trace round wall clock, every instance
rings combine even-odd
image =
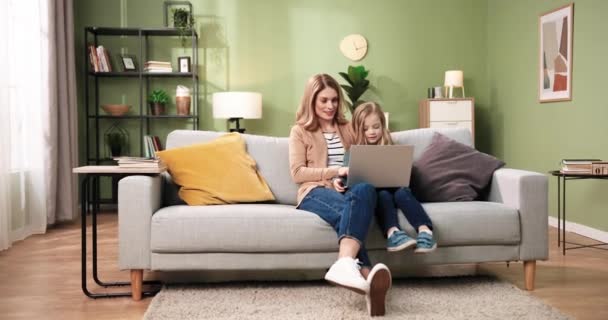
[[[358,61],[362,59],[366,56],[368,46],[367,41],[362,35],[358,34],[352,34],[345,37],[341,42],[339,47],[344,56],[353,61]]]

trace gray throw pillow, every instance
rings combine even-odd
[[[439,133],[435,133],[431,142],[419,159],[415,161],[413,167],[411,188],[419,201],[428,202],[469,201],[478,199],[492,179],[493,172],[506,164],[500,160],[490,155],[478,151],[471,147],[453,140]]]

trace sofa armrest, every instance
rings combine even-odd
[[[118,184],[118,218],[119,240],[119,266],[121,270],[130,269],[150,269],[150,254],[151,219],[153,214],[161,207],[161,189],[162,181],[160,176],[129,176],[120,180]]]
[[[535,172],[520,170],[503,168],[494,172],[488,201],[503,203],[508,206],[518,209],[520,217],[521,231],[520,260],[524,261],[533,260],[546,260],[548,257],[548,179],[545,175]]]

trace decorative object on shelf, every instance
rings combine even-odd
[[[465,96],[465,91],[463,83],[463,71],[459,70],[451,70],[445,72],[444,86],[447,90],[446,94],[447,98],[454,98],[454,91],[453,93],[454,88],[461,88],[462,94],[462,98],[466,97]]]
[[[165,108],[170,99],[169,95],[163,90],[154,90],[149,97],[150,111],[151,115],[157,116],[165,114]]]
[[[119,56],[122,63],[123,69],[123,71],[137,71],[137,67],[135,57],[134,55],[127,54],[123,54]]]
[[[172,26],[178,30],[180,40],[182,47],[185,47],[188,36],[194,27],[195,21],[193,14],[192,4],[188,1],[164,1],[164,24],[166,28]]]
[[[340,43],[339,47],[344,56],[353,61],[358,61],[364,58],[367,52],[367,40],[362,35],[358,34],[352,34],[345,37]]]
[[[539,96],[539,102],[572,101],[572,94],[571,90],[572,82],[572,65],[573,9],[574,3],[569,4],[540,15],[539,20],[539,31],[540,35],[539,52],[539,68],[538,72],[539,76],[538,84]]]
[[[128,153],[128,146],[129,136],[128,131],[121,127],[115,121],[104,133],[104,137],[108,152],[108,157],[117,157]]]
[[[367,75],[368,77],[369,71],[363,66],[348,66],[348,73],[340,72],[339,74],[347,81],[349,85],[340,85],[345,91],[350,100],[349,107],[352,114],[357,106],[365,102],[359,99],[369,87],[369,80],[366,80]]]
[[[260,93],[252,92],[220,92],[213,94],[213,117],[217,119],[229,119],[228,122],[236,122],[236,128],[231,128],[229,132],[237,132],[244,133],[246,129],[240,128],[239,119],[260,119],[262,116],[262,96]]]
[[[443,87],[441,86],[436,86],[435,88],[434,86],[434,91],[433,98],[439,98],[437,99],[443,98]]]
[[[191,72],[191,59],[189,56],[186,56],[182,57],[178,57],[178,72],[182,73],[186,73]]]
[[[178,85],[176,89],[176,109],[178,115],[190,115],[191,98],[190,91],[188,87],[182,85]]]
[[[182,9],[188,12],[192,12],[192,4],[188,1],[164,1],[163,6],[163,14],[164,12],[163,21],[165,27],[170,27],[174,25],[174,15],[172,15],[175,9]]]
[[[129,111],[131,107],[130,105],[122,104],[105,104],[107,105],[102,105],[101,108],[107,113],[112,116],[121,116],[125,114]]]

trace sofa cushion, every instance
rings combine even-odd
[[[153,215],[151,226],[151,250],[156,253],[179,252],[320,252],[335,251],[337,247],[337,237],[335,231],[319,217],[311,212],[295,209],[295,206],[274,204],[235,204],[231,205],[203,206],[194,207],[181,205],[162,208]]]
[[[435,133],[432,141],[419,159],[414,162],[412,173],[412,189],[418,200],[426,202],[467,201],[478,199],[491,180],[494,171],[506,164],[500,160],[490,155],[478,151],[471,147],[451,139],[439,133]]]
[[[177,184],[181,186],[179,193],[180,198],[190,205],[208,205],[247,202],[255,202],[275,200],[268,186],[262,177],[257,171],[255,162],[245,149],[245,143],[238,133],[232,133],[221,136],[210,142],[169,149],[157,152],[161,160],[166,164],[171,175]]]
[[[467,128],[423,128],[419,129],[415,129],[396,132],[391,133],[391,136],[395,144],[410,145],[414,145],[414,161],[420,158],[426,148],[431,144],[434,134],[438,132],[456,141],[469,146],[473,146],[472,138],[470,130]]]
[[[277,203],[295,205],[298,187],[292,180],[290,175],[289,168],[288,138],[282,138],[262,136],[256,135],[242,134],[246,144],[247,151],[252,158],[256,161],[258,170],[269,186],[275,198]],[[216,138],[226,133],[209,131],[176,130],[170,133],[167,138],[167,148],[173,148],[209,141]],[[175,204],[177,199],[166,199],[168,204]]]
[[[272,204],[236,204],[234,205],[202,206],[194,207],[181,205],[162,208],[153,215],[151,230],[151,250],[156,253],[235,252],[320,252],[337,251],[338,247],[336,233],[329,225],[313,213],[296,209],[292,206]],[[485,202],[454,202],[452,203],[427,203],[423,205],[433,222],[435,235],[440,246],[479,245],[515,245],[520,243],[519,217],[517,210],[499,203]],[[385,250],[385,240],[375,221],[371,225],[366,245],[369,250]],[[410,235],[415,235],[414,230],[399,211],[399,222]]]

